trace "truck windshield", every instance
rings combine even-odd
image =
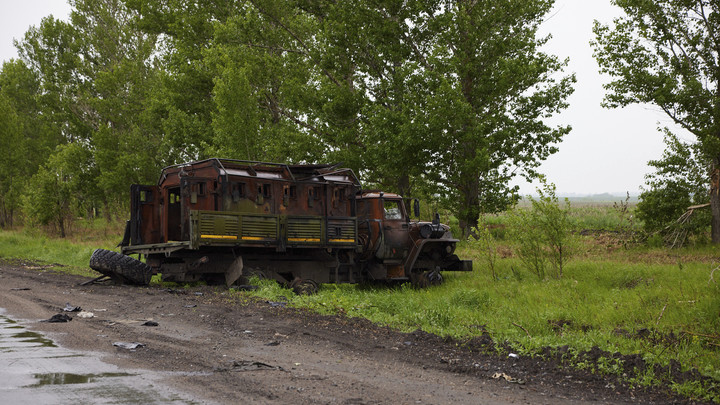
[[[402,213],[401,206],[400,208],[401,201],[397,201],[385,200],[383,206],[384,204],[384,213],[385,219],[392,220],[403,219]]]

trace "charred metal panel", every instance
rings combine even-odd
[[[269,215],[243,215],[241,218],[241,240],[244,241],[256,242],[277,241],[278,239],[279,222],[277,216]]]
[[[329,217],[327,220],[327,224],[326,231],[328,244],[333,245],[358,245],[357,236],[358,229],[357,224],[357,219],[353,217],[342,218],[338,217]]]
[[[207,239],[237,240],[240,233],[240,223],[239,216],[225,214],[221,212],[201,212],[199,224],[200,239]]]
[[[135,245],[157,243],[163,242],[160,224],[160,208],[161,204],[160,191],[157,186],[139,185],[133,185],[131,188],[131,203],[130,240],[131,244]]]
[[[323,217],[299,216],[289,216],[286,219],[287,239],[288,245],[296,245],[311,244],[318,245],[322,244],[324,240],[323,223]]]

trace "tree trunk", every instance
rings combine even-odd
[[[61,238],[65,238],[66,237],[65,222],[64,218],[60,217],[59,219],[58,217],[58,228],[59,226],[60,236]]]
[[[480,214],[480,207],[479,192],[480,182],[477,176],[465,176],[466,180],[462,187],[459,190],[461,194],[462,202],[460,211],[458,215],[459,224],[462,233],[461,238],[465,239],[474,234],[472,229],[477,228]]]
[[[720,167],[718,167],[719,162],[716,161],[712,170],[711,176],[710,199],[710,203],[712,216],[711,223],[711,238],[713,244],[720,244]]]

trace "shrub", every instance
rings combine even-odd
[[[709,184],[707,163],[697,145],[684,143],[674,135],[666,131],[665,142],[667,147],[660,160],[649,161],[649,165],[655,168],[655,172],[646,176],[648,188],[641,193],[639,202],[636,209],[637,217],[643,221],[645,232],[666,234],[678,231],[685,234],[698,234],[707,229],[710,222],[710,213],[697,211],[688,221],[680,223],[676,222],[689,206],[705,203],[709,200],[707,186]]]
[[[564,264],[571,255],[571,227],[569,215],[570,209],[570,202],[565,198],[565,207],[561,208],[555,193],[555,185],[542,179],[542,187],[537,189],[539,197],[535,198],[528,196],[531,205],[530,209],[523,210],[515,206],[510,213],[510,221],[511,233],[516,243],[516,252],[526,268],[536,273],[539,278],[545,278],[545,269],[548,261],[553,271],[553,278],[562,278]]]

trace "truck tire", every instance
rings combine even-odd
[[[288,287],[293,290],[296,295],[314,295],[319,291],[319,287],[317,283],[313,280],[296,278],[290,283]]]
[[[89,267],[98,272],[109,277],[119,283],[135,285],[148,285],[153,273],[152,268],[146,264],[140,261],[120,253],[104,249],[96,249],[90,258]]]

